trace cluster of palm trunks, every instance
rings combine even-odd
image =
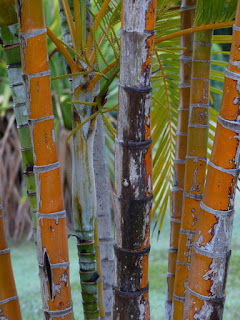
[[[153,192],[151,118],[151,106],[152,92],[151,80],[157,6],[157,0],[122,0],[121,58],[108,65],[101,73],[96,72],[97,58],[96,39],[92,31],[96,32],[111,0],[102,1],[99,9],[93,19],[91,13],[91,1],[59,0],[65,46],[45,24],[42,0],[17,0],[15,9],[13,0],[3,2],[8,13],[1,34],[13,96],[13,103],[21,145],[24,176],[30,202],[38,260],[42,295],[44,320],[74,319],[69,278],[69,260],[66,221],[54,125],[54,120],[51,96],[47,35],[51,38],[66,60],[72,100],[73,128],[73,147],[72,202],[75,232],[77,243],[81,289],[85,319],[150,320],[148,269],[148,257],[150,249],[150,228]],[[228,67],[225,73],[224,92],[212,154],[207,168],[209,89],[212,38],[213,30],[208,30],[181,36],[180,77],[180,100],[176,141],[176,156],[174,164],[174,179],[172,191],[171,230],[165,319],[222,319],[225,296],[226,277],[229,260],[234,200],[239,164],[239,145],[240,53],[238,43],[240,39],[240,1],[233,31],[233,42]],[[110,199],[101,197],[107,194],[106,165],[104,158],[103,122],[105,117],[102,109],[107,89],[100,87],[100,79],[107,73],[108,87],[121,70],[118,87],[119,99],[115,157],[115,181],[114,192],[115,212],[114,223],[115,231],[114,246],[111,234],[110,209],[104,207]],[[0,318],[21,320],[21,313],[11,266],[10,252],[5,240],[2,207],[0,202]],[[193,24],[196,0],[183,0],[181,6],[182,29],[191,28]],[[106,253],[113,249],[115,253],[115,277],[112,296],[113,258]],[[102,272],[99,245],[99,238],[102,245]],[[104,211],[108,211],[108,220],[104,220]],[[97,156],[93,159],[94,149]]]

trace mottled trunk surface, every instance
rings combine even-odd
[[[123,0],[121,40],[121,61],[119,91],[119,103],[115,163],[115,203],[116,207],[115,224],[115,275],[114,308],[113,319],[119,320],[132,319],[150,319],[148,276],[148,257],[150,249],[150,221],[152,202],[152,143],[150,122],[151,106],[151,66],[157,1],[147,1]]]
[[[170,232],[170,243],[168,257],[167,289],[167,294],[165,308],[165,319],[171,319],[171,315],[173,294],[175,277],[175,271],[177,256],[179,235],[181,223],[182,209],[184,184],[185,161],[187,149],[188,119],[189,117],[190,92],[191,82],[192,59],[193,43],[193,34],[192,34],[181,37],[181,47],[186,49],[181,51],[180,60],[180,67],[179,102],[178,115],[176,139],[176,151],[174,165],[174,177],[171,197],[172,197],[171,209]],[[181,6],[181,30],[189,28],[193,25],[193,21],[195,10],[196,0],[183,0]]]
[[[77,242],[79,261],[79,269],[82,294],[82,300],[85,319],[99,319],[98,287],[98,282],[99,274],[97,271],[96,254],[94,236],[96,212],[96,193],[93,160],[93,148],[95,132],[95,119],[88,122],[73,135],[72,181],[72,208],[73,212],[75,233],[77,237]],[[88,83],[94,75],[93,73],[88,76],[75,76],[69,78],[71,89],[72,101],[81,101],[91,103],[99,92],[99,84],[97,84],[93,90],[88,90]],[[92,115],[93,107],[75,103],[73,106],[73,130]],[[64,42],[73,48],[73,43],[64,10],[62,5],[62,1],[59,1],[61,22]],[[89,35],[89,27],[92,23],[92,18],[86,10],[86,34]],[[69,7],[74,20],[74,5],[73,0],[68,0]],[[91,2],[86,0],[86,6],[91,7]],[[72,72],[68,66],[67,66],[68,73]]]
[[[213,148],[209,164],[207,178],[202,201],[200,205],[200,211],[193,248],[191,265],[184,310],[184,319],[213,319],[220,320],[223,316],[223,310],[225,298],[225,291],[226,281],[231,250],[231,242],[234,207],[234,197],[239,173],[240,155],[240,124],[239,117],[240,111],[239,107],[240,95],[240,67],[239,63],[240,57],[239,45],[240,37],[240,2],[239,0],[237,15],[235,21],[230,59],[225,74],[224,91]]]
[[[191,88],[187,148],[185,170],[183,203],[181,225],[175,275],[174,293],[173,297],[172,316],[173,320],[182,319],[185,296],[191,258],[192,246],[194,239],[196,227],[196,222],[198,217],[200,201],[201,201],[204,188],[207,158],[209,109],[209,87],[211,50],[212,30],[196,33],[194,36],[194,46],[192,66]]]
[[[24,84],[26,93],[26,100],[28,115],[28,119],[33,147],[34,169],[36,185],[37,201],[37,239],[39,270],[43,300],[44,319],[48,320],[52,319],[56,320],[60,318],[66,320],[72,319],[72,306],[69,277],[69,266],[68,247],[66,223],[66,213],[64,209],[60,173],[60,165],[58,161],[54,125],[54,119],[52,107],[50,83],[50,76],[47,45],[47,34],[44,20],[42,0],[18,0],[17,7],[19,24],[21,53]]]
[[[16,118],[18,132],[20,140],[23,163],[23,172],[29,200],[33,224],[34,237],[36,238],[36,232],[37,224],[36,215],[37,207],[36,190],[35,179],[33,169],[33,152],[31,139],[28,122],[26,99],[22,76],[20,48],[18,37],[19,32],[17,23],[8,27],[1,27],[1,38],[3,42],[3,48],[7,65],[8,75],[12,91],[13,103],[13,107]]]
[[[98,296],[98,286],[97,282],[99,275],[97,271],[95,246],[94,239],[94,230],[96,214],[96,194],[93,161],[93,155],[94,131],[91,130],[90,123],[88,123],[80,129],[73,135],[73,174],[72,178],[73,206],[73,211],[75,231],[77,235],[78,241],[77,245],[78,249],[80,272],[80,279],[82,292],[84,313],[85,319],[99,319]],[[94,97],[87,92],[85,97],[83,93],[76,97],[73,93],[73,100],[78,100],[90,102],[94,100]],[[75,104],[73,110],[73,129],[81,123],[80,117]]]
[[[14,277],[11,262],[10,254],[10,250],[8,247],[5,237],[4,232],[3,209],[1,200],[0,196],[0,319],[7,320],[7,319],[22,320],[19,301],[17,294]]]
[[[101,259],[104,295],[105,309],[105,316],[106,320],[112,320],[112,312],[113,280],[113,264],[114,266],[113,253],[112,222],[110,208],[110,194],[108,182],[108,174],[106,158],[105,147],[105,143],[104,126],[103,121],[100,114],[97,119],[95,139],[94,142],[94,158],[95,180],[96,185],[97,207],[97,218],[98,222],[99,230],[98,234],[100,243]]]

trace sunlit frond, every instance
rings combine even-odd
[[[177,122],[177,113],[179,101],[179,92],[178,88],[179,78],[179,64],[180,42],[180,38],[175,38],[162,42],[157,45],[157,51],[162,65],[161,67],[154,56],[152,83],[153,83],[153,97],[152,104],[153,108],[152,115],[154,170],[154,202],[152,215],[155,217],[155,224],[160,232],[164,215],[169,208],[172,183],[172,174],[175,149],[175,138]],[[211,86],[210,90],[211,94],[210,102],[208,156],[209,158],[212,148],[216,129],[218,112],[220,107],[223,88],[224,72],[228,62],[230,47],[225,45],[232,43],[232,34],[223,34],[222,30],[218,30],[217,34],[213,36],[213,47],[211,69]],[[156,37],[164,36],[179,31],[180,27],[180,16],[179,7],[175,5],[174,1],[161,0],[157,2],[159,10],[158,15],[157,32]],[[230,0],[227,5],[225,0],[219,0],[217,10],[214,11],[214,1],[209,1],[209,17],[206,8],[202,8],[202,1],[198,2],[197,16],[197,25],[219,22],[233,19],[236,11],[236,0]]]

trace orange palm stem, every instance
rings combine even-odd
[[[183,319],[194,319],[207,317],[209,319],[222,319],[225,296],[225,290],[227,274],[231,250],[231,239],[234,208],[234,200],[239,172],[239,137],[240,129],[239,112],[240,90],[239,92],[240,74],[239,66],[240,54],[239,48],[240,36],[240,1],[238,1],[238,7],[236,19],[236,24],[233,28],[233,36],[231,52],[228,67],[225,73],[225,78],[223,96],[213,148],[208,168],[208,173],[202,201],[200,207],[199,220],[198,218],[195,240],[193,247],[191,266],[185,303]]]
[[[60,319],[68,320],[72,319],[72,307],[69,277],[69,266],[68,245],[66,223],[66,213],[64,208],[60,174],[60,165],[58,161],[51,96],[49,63],[47,58],[48,54],[47,45],[47,32],[44,20],[42,0],[25,0],[24,2],[17,0],[20,37],[23,78],[25,83],[28,112],[28,118],[33,145],[34,163],[34,170],[36,182],[37,202],[37,241],[39,269],[43,299],[44,319]]]
[[[4,233],[4,228],[3,215],[1,199],[0,197],[0,319],[9,319],[20,320],[22,319],[21,315],[20,306],[17,294],[14,277],[11,263],[10,252],[9,248],[8,248]]]
[[[189,117],[188,132],[187,151],[185,169],[184,185],[183,202],[181,224],[176,265],[173,304],[173,320],[182,320],[183,309],[185,296],[186,286],[188,279],[191,256],[192,244],[194,240],[200,202],[204,187],[207,158],[208,134],[209,85],[210,69],[211,50],[212,30],[197,32],[194,36],[194,46],[192,66],[192,72]]]
[[[175,271],[177,256],[179,236],[181,222],[183,198],[185,163],[187,148],[188,121],[189,115],[190,94],[192,62],[193,38],[193,34],[181,35],[181,47],[186,49],[181,51],[180,60],[180,78],[179,91],[180,95],[179,97],[178,120],[177,124],[178,124],[176,136],[176,151],[174,165],[174,178],[172,190],[172,199],[170,227],[171,233],[170,240],[170,244],[168,256],[167,291],[165,310],[166,319],[171,319],[171,315],[175,275]],[[181,28],[184,29],[192,27],[195,10],[196,0],[183,0],[181,7]]]

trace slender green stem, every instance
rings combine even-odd
[[[1,27],[1,37],[4,47],[4,54],[7,65],[8,74],[12,91],[14,111],[15,113],[21,147],[21,151],[23,160],[23,172],[25,180],[29,201],[33,224],[34,235],[36,231],[36,212],[37,208],[36,189],[35,180],[33,170],[33,152],[30,132],[28,127],[27,108],[25,101],[26,101],[22,78],[20,48],[18,45],[18,25],[17,24],[7,27]]]

